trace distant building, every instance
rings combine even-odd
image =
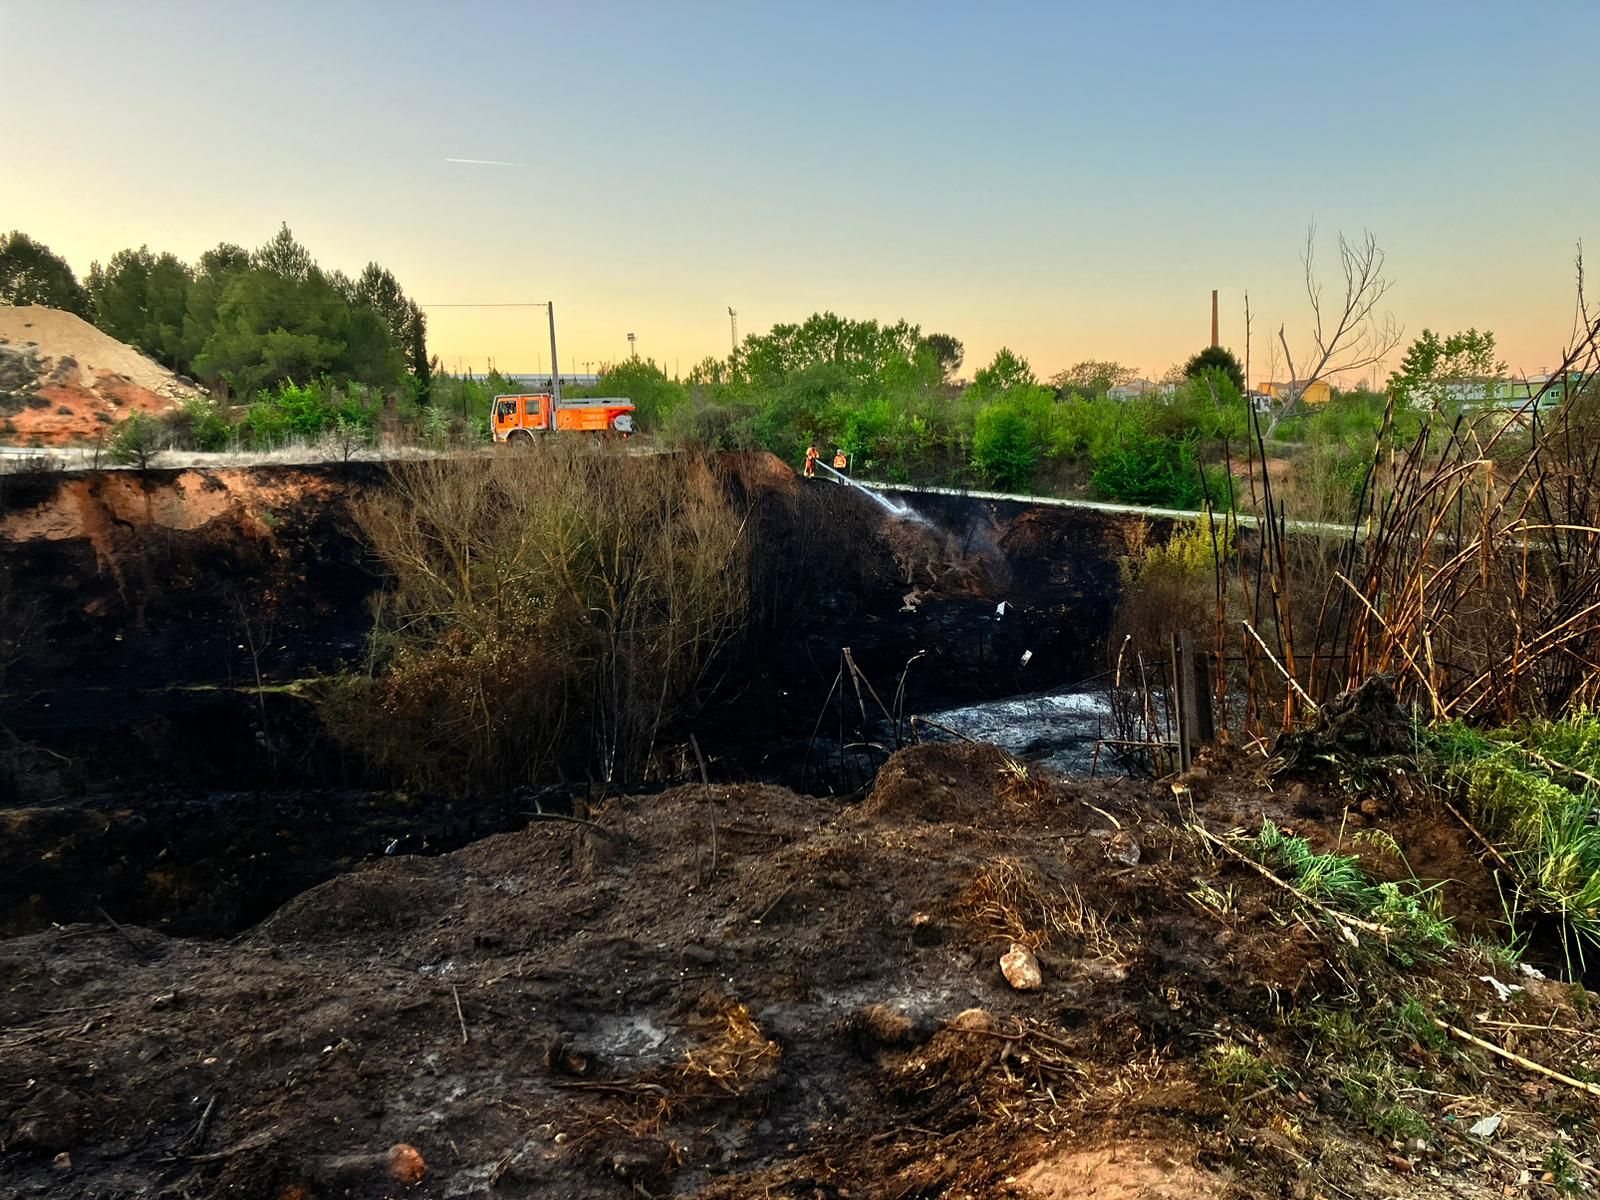
[[[1580,372],[1569,372],[1564,375],[1551,373],[1529,376],[1526,381],[1517,381],[1516,386],[1521,389],[1524,396],[1538,396],[1541,408],[1553,407],[1560,404],[1587,384],[1592,384],[1594,376],[1586,376]]]
[[[1537,398],[1542,409],[1557,406],[1584,383],[1584,376],[1576,371],[1563,376],[1555,373],[1539,374],[1520,379],[1467,379],[1443,381],[1424,396],[1416,398],[1428,404],[1439,403],[1466,408],[1484,408],[1517,409]]]
[[[1332,388],[1326,380],[1318,379],[1307,384],[1297,380],[1286,382],[1268,382],[1262,383],[1258,394],[1266,396],[1275,405],[1286,401],[1291,395],[1297,396],[1308,405],[1317,405],[1324,404],[1332,398]]]
[[[1136,379],[1109,388],[1106,394],[1110,400],[1125,401],[1150,395],[1172,396],[1175,392],[1177,385],[1170,383],[1159,383],[1144,379]]]

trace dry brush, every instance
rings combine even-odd
[[[336,692],[328,704],[331,724],[376,765],[417,785],[451,790],[502,788],[560,776],[623,780],[640,776],[663,729],[695,708],[710,667],[745,623],[748,605],[748,543],[742,522],[705,459],[688,456],[627,457],[556,442],[518,453],[398,464],[391,488],[360,505],[358,523],[391,581],[378,601],[370,671]]]

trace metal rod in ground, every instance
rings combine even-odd
[[[96,905],[95,910],[115,932],[119,934],[141,958],[148,958],[149,954],[146,950],[132,935],[127,929],[110,916],[103,907]]]
[[[1173,668],[1169,676],[1180,771],[1188,771],[1192,762],[1192,747],[1190,739],[1190,687],[1191,679],[1181,633],[1174,632],[1170,640],[1170,660]]]

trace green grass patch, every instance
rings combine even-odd
[[[1375,1006],[1363,1008],[1314,1005],[1289,1017],[1288,1026],[1307,1041],[1306,1065],[1311,1076],[1325,1081],[1342,1096],[1352,1116],[1385,1141],[1429,1136],[1430,1127],[1426,1117],[1405,1101],[1412,1089],[1428,1086],[1427,1071],[1398,1057],[1396,1051],[1417,1045],[1422,1024],[1426,1022],[1430,1040],[1421,1044],[1429,1050],[1436,1046],[1430,1013],[1420,1001],[1405,996],[1397,1003],[1381,999]]]
[[[1584,712],[1558,721],[1540,721],[1490,735],[1453,722],[1438,726],[1426,737],[1432,760],[1430,776],[1462,805],[1468,817],[1514,868],[1519,905],[1554,915],[1560,922],[1569,969],[1583,967],[1587,956],[1600,948],[1600,788],[1600,718]]]
[[[1456,945],[1455,933],[1448,918],[1440,911],[1438,886],[1423,887],[1414,880],[1404,883],[1374,881],[1351,855],[1314,852],[1305,838],[1288,835],[1269,820],[1254,841],[1258,860],[1275,870],[1305,895],[1337,911],[1383,926],[1395,935],[1389,949],[1403,962],[1410,963],[1417,955],[1429,955]]]
[[[1209,1049],[1204,1057],[1206,1067],[1216,1085],[1238,1091],[1254,1091],[1279,1084],[1284,1075],[1275,1064],[1249,1047],[1228,1040]]]

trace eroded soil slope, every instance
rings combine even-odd
[[[361,536],[354,510],[362,497],[391,485],[384,464],[352,463],[229,469],[54,473],[0,476],[0,721],[26,742],[56,754],[8,771],[0,745],[0,806],[13,792],[31,800],[123,790],[149,781],[219,788],[387,785],[363,777],[358,765],[332,760],[310,704],[294,685],[362,662],[372,619],[368,601],[384,584],[383,572]],[[710,755],[737,767],[723,776],[799,778],[809,731],[831,690],[845,645],[886,696],[914,656],[905,694],[912,711],[1062,686],[1104,669],[1102,641],[1117,596],[1117,559],[1128,547],[1128,529],[1108,516],[925,496],[926,518],[897,523],[855,489],[802,479],[770,454],[723,455],[711,465],[750,529],[751,623],[727,653],[698,736]]]
[[[393,858],[313,888],[233,943],[170,940],[137,928],[77,924],[0,944],[0,1191],[21,1196],[386,1196],[1161,1197],[1539,1194],[1551,1146],[1565,1147],[1581,1177],[1595,1124],[1592,1096],[1424,1033],[1391,1039],[1368,981],[1529,1057],[1576,1073],[1600,1068],[1590,996],[1459,950],[1430,959],[1338,932],[1256,871],[1211,849],[1188,825],[1258,828],[1264,814],[1326,845],[1348,836],[1341,800],[1313,786],[1274,794],[1243,765],[1215,764],[1170,787],[1033,779],[988,747],[922,746],[897,754],[866,797],[821,800],[762,785],[686,787],[490,838],[442,858]],[[1409,1133],[1316,1055],[1339,1019],[1379,1040],[1410,1090],[1394,1101],[1423,1125]],[[1013,940],[1037,951],[1043,988],[1015,992],[997,967]],[[1434,861],[1458,876],[1476,869],[1463,835],[1435,822]],[[1463,1132],[1490,1113],[1504,1118],[1491,1143]],[[1445,884],[1446,906],[1473,907],[1473,890]],[[1368,815],[1427,823],[1429,814],[1376,807]]]

